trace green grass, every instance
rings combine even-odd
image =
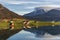
[[[23,23],[24,19],[19,19],[21,20],[14,20],[14,25],[15,29],[19,29],[23,27]],[[0,29],[8,29],[9,27],[9,22],[1,21],[0,24]]]
[[[30,20],[30,22],[29,26],[33,27],[34,26],[49,26],[56,25],[60,25],[60,22],[55,22],[53,23],[51,22],[39,21],[36,22],[32,20]],[[14,22],[15,26],[14,24],[15,29],[19,29],[23,28],[24,24],[23,26],[23,21],[25,21],[25,19],[16,19],[18,20],[14,20]],[[0,24],[0,29],[8,29],[9,27],[9,22],[1,21]]]
[[[0,23],[0,29],[4,29],[8,28],[9,24],[8,26],[9,23],[3,21],[1,22]]]
[[[51,22],[47,21],[41,21],[33,22],[35,21],[30,21],[30,26],[49,26],[56,25],[60,25],[60,21],[56,22],[50,21]]]

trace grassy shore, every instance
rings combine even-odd
[[[43,26],[51,26],[56,25],[60,25],[60,21],[54,22],[56,21],[35,21],[37,22],[33,21],[30,21],[30,24],[28,25],[33,26],[40,26],[38,27]]]
[[[15,29],[19,29],[23,27],[23,23],[24,19],[16,19],[18,20],[14,20],[14,25]],[[7,29],[11,26],[9,26],[9,21],[0,21],[0,29]]]
[[[14,25],[15,23],[14,27],[16,27],[12,30],[8,30],[9,26],[9,21],[5,21],[4,19],[4,21],[0,21],[0,40],[5,40],[11,36],[18,32],[22,29],[24,25],[23,26],[23,21],[25,21],[25,19],[18,19],[14,20]],[[49,26],[56,25],[60,25],[60,22],[56,22],[52,21],[48,22],[42,21],[37,21],[32,20],[28,21],[30,22],[29,26],[31,27],[35,26],[33,27],[40,26],[38,27],[43,26]]]
[[[24,19],[20,20],[22,19],[16,19],[18,20],[14,20],[14,25],[15,23],[14,27],[16,27],[12,30],[7,29],[9,28],[9,21],[5,20],[0,22],[0,40],[6,40],[11,36],[19,32],[23,27],[23,23]]]
[[[29,23],[30,21],[29,26],[33,27],[31,26],[49,26],[56,25],[60,25],[60,21],[56,22],[52,21],[48,22],[50,21],[44,22],[46,21],[38,21],[30,20]],[[25,19],[17,19],[15,20],[14,21],[15,26],[14,24],[15,29],[19,29],[23,28],[24,24],[23,26],[23,21],[25,21]],[[0,24],[0,29],[8,29],[9,27],[9,21],[5,22],[7,21],[1,21]]]

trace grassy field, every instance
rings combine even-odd
[[[60,21],[56,22],[52,21],[41,21],[33,22],[35,21],[30,21],[30,26],[51,26],[56,25],[60,25]]]
[[[29,26],[33,27],[34,26],[49,26],[56,25],[60,25],[60,22],[53,22],[55,21],[49,22],[44,22],[46,21],[42,22],[44,21],[37,21],[35,22],[34,20],[30,20],[30,22]],[[14,20],[14,22],[15,26],[14,24],[15,29],[18,29],[23,28],[24,24],[23,26],[23,21],[25,21],[25,19],[16,19],[18,20]],[[0,29],[8,29],[9,27],[9,22],[1,21],[0,24]]]
[[[14,25],[15,29],[18,29],[23,27],[23,23],[24,19],[16,19],[18,20],[14,20]],[[8,29],[9,27],[9,21],[5,22],[7,21],[1,21],[0,24],[0,29]]]

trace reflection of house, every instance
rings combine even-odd
[[[29,27],[30,21],[26,20],[27,21],[24,21],[23,25],[24,23],[24,28],[31,28],[30,25]]]
[[[55,21],[52,21],[52,26],[55,26]]]

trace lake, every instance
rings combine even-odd
[[[51,30],[50,30],[50,27],[47,27],[47,28],[49,28],[48,31],[50,30],[50,31],[52,30],[52,32],[50,33],[49,32],[46,32],[47,30],[45,30],[46,29],[46,27],[43,27],[43,31],[42,28],[40,29],[39,27],[37,30],[36,28],[31,28],[31,29],[24,29],[19,32],[16,34],[12,36],[6,40],[60,40],[60,34],[56,35],[56,33],[55,34],[56,30],[59,30],[59,28],[58,28],[55,30],[55,27],[52,28]],[[59,27],[58,25],[57,27]],[[56,32],[59,33],[59,32]],[[44,28],[45,28],[45,29]],[[53,29],[53,30],[52,29]],[[45,31],[44,30],[45,30]],[[55,31],[54,30],[55,30]],[[52,33],[52,34],[51,34]]]

